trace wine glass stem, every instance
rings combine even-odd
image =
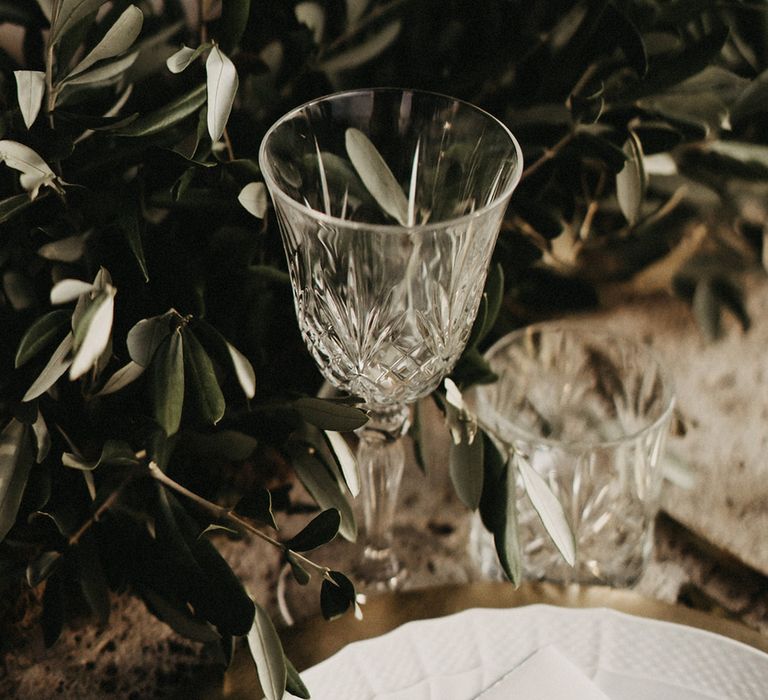
[[[401,437],[407,430],[409,422],[409,409],[404,405],[385,409],[377,408],[369,410],[369,422],[357,432],[360,439],[357,455],[361,478],[361,490],[365,536],[365,545],[361,571],[363,578],[393,585],[400,570],[400,566],[392,550],[394,516],[404,465],[404,453]]]

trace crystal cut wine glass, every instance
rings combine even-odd
[[[409,404],[433,391],[455,363],[464,348],[478,308],[489,262],[508,201],[521,176],[522,159],[519,145],[507,128],[492,116],[468,103],[433,93],[395,89],[365,89],[334,94],[303,105],[281,118],[265,135],[258,159],[280,223],[301,334],[324,377],[336,388],[362,398],[371,420],[358,433],[365,539],[364,557],[358,572],[361,581],[395,586],[403,571],[392,550],[392,524],[403,464],[401,437],[408,429]]]

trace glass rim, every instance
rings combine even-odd
[[[358,88],[333,92],[308,101],[290,110],[274,122],[269,128],[262,139],[259,150],[258,158],[261,174],[272,196],[277,196],[293,208],[330,225],[343,227],[354,230],[362,230],[386,233],[398,233],[406,231],[430,231],[443,229],[473,220],[496,208],[508,199],[521,180],[523,169],[523,160],[522,149],[517,139],[512,132],[501,120],[485,110],[467,101],[438,92],[411,88],[385,87],[374,87],[370,88]],[[513,176],[503,191],[495,196],[493,200],[474,211],[460,216],[410,227],[399,224],[381,224],[343,219],[309,207],[289,195],[278,183],[272,175],[272,169],[266,158],[267,143],[271,135],[282,125],[306,109],[322,102],[326,102],[365,93],[407,93],[444,99],[460,104],[485,117],[502,129],[512,143],[517,159]]]
[[[613,448],[636,440],[662,427],[670,419],[677,400],[674,384],[667,369],[653,349],[646,344],[624,334],[602,329],[588,329],[571,322],[551,322],[532,324],[507,333],[495,342],[482,356],[490,362],[495,354],[530,334],[537,331],[548,334],[559,332],[583,338],[609,339],[637,352],[655,365],[662,380],[663,394],[662,407],[658,416],[632,432],[616,438],[592,441],[563,439],[544,437],[531,432],[512,419],[500,418],[508,425],[512,427],[521,439],[566,450],[601,449]],[[476,396],[484,390],[484,385],[478,385],[471,390]],[[499,418],[499,412],[493,409],[493,414]],[[498,384],[498,380],[491,385]],[[504,438],[503,443],[508,443]]]

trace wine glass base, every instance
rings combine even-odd
[[[352,574],[358,593],[395,591],[401,587],[405,579],[407,571],[403,564],[394,555],[391,550],[380,550],[370,547],[366,547],[363,552],[363,558],[353,567]]]

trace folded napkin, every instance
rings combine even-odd
[[[478,696],[477,700],[608,700],[608,696],[598,689],[583,672],[553,646],[546,646],[535,653]]]

